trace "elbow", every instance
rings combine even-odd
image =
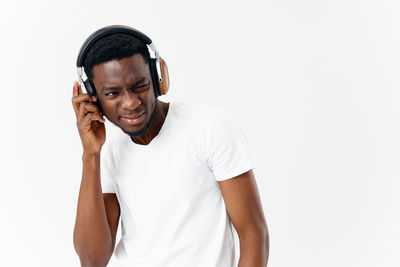
[[[266,242],[268,248],[269,246],[269,233],[267,225],[265,223],[265,226],[263,228],[263,233],[262,231],[264,239]]]
[[[106,267],[112,255],[112,252],[110,253],[103,251],[104,252],[94,250],[90,251],[87,250],[83,251],[82,250],[78,252],[78,254],[80,261],[82,267]]]
[[[84,267],[106,267],[107,265],[108,264],[102,261],[85,260],[82,260],[81,258],[81,266]]]
[[[82,267],[106,267],[108,263],[110,257],[101,256],[97,256],[91,255],[93,256],[85,255],[79,255],[80,261]]]
[[[79,248],[79,246],[75,246],[76,253],[78,254],[80,261],[82,267],[106,267],[111,257],[112,253],[107,253],[93,250],[93,248],[90,252],[88,249],[89,246],[83,246],[87,249]]]
[[[83,240],[79,240],[78,236],[74,234],[74,247],[76,252],[79,257],[80,261],[82,267],[106,267],[111,257],[113,252],[113,248],[108,248],[105,246],[100,246],[92,243],[84,242]]]
[[[267,248],[269,247],[269,233],[267,225],[263,223],[263,224],[254,225],[250,228],[249,226],[244,229],[237,229],[237,232],[240,240],[244,242],[251,240],[254,242],[261,243]]]
[[[258,234],[261,238],[263,245],[267,251],[268,254],[269,250],[269,233],[268,228],[266,224],[262,224],[264,225],[259,229]]]
[[[265,225],[264,239],[266,252],[267,254],[267,262],[268,260],[269,251],[270,241],[268,227]]]
[[[269,248],[269,234],[267,225],[265,224],[264,226],[260,227],[259,231],[258,229],[258,234],[261,238],[262,241],[263,239],[264,244],[267,249]]]

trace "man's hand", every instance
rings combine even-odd
[[[98,107],[94,104],[90,103],[90,101],[96,102],[96,97],[93,97],[86,93],[83,93],[78,82],[76,81],[74,82],[73,91],[72,104],[76,114],[77,122],[76,122],[79,132],[83,147],[84,153],[92,154],[93,153],[99,153],[103,144],[104,144],[106,135],[104,122],[105,120],[99,111]]]

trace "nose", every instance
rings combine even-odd
[[[141,103],[140,99],[139,98],[136,94],[133,93],[128,91],[129,92],[125,92],[122,98],[120,106],[125,109],[132,110],[136,109]]]

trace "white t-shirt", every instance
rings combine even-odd
[[[147,267],[232,267],[235,263],[235,251],[232,227],[218,182],[234,177],[251,169],[248,140],[240,129],[226,113],[220,109],[205,105],[176,102],[170,102],[168,113],[159,133],[148,145],[140,145],[133,142],[128,135],[114,125],[114,136],[107,130],[107,138],[101,152],[101,180],[103,193],[116,193],[121,209],[121,239],[115,249],[115,256],[128,266]]]

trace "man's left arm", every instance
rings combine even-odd
[[[238,267],[263,267],[267,266],[269,251],[269,235],[255,178],[252,170],[251,170],[228,180],[218,181],[224,200],[226,208],[233,225],[238,233],[240,244],[240,255]]]

